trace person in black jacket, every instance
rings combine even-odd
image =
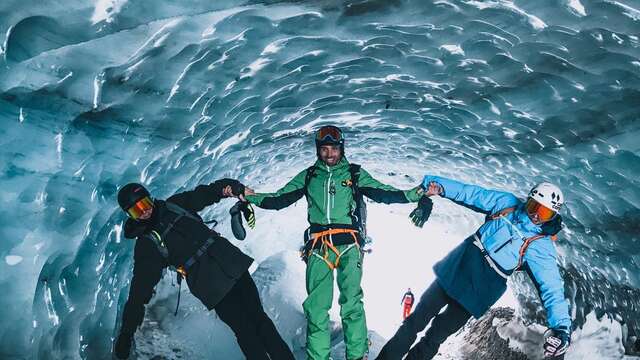
[[[152,198],[144,186],[134,183],[125,185],[118,193],[119,206],[129,215],[124,227],[125,238],[137,238],[134,253],[134,269],[128,299],[124,307],[120,332],[114,347],[114,353],[118,358],[125,359],[129,356],[134,333],[143,321],[146,304],[151,300],[155,285],[161,280],[163,269],[172,266],[185,278],[190,290],[209,310],[214,309],[219,316],[234,332],[241,350],[249,360],[294,359],[290,350],[263,309],[256,286],[248,271],[253,260],[205,224],[198,212],[226,197],[237,196],[244,193],[244,185],[234,179],[222,179],[208,185],[200,185],[194,190],[173,195],[165,201]]]

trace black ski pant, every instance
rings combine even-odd
[[[449,297],[435,280],[423,294],[413,313],[406,318],[401,326],[392,338],[387,342],[378,356],[377,360],[400,360],[408,353],[406,359],[413,360],[422,360],[431,359],[437,354],[439,346],[452,334],[461,328],[472,315],[453,299]],[[423,330],[433,318],[433,322],[422,338],[415,346],[411,347],[417,338],[417,334]],[[441,308],[447,306],[444,312],[440,313]]]
[[[256,286],[250,274],[245,272],[224,298],[215,306],[215,310],[218,315],[232,330],[243,353],[248,360],[294,360],[293,354],[286,343],[279,334],[272,321],[264,311]]]

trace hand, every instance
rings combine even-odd
[[[222,188],[222,196],[229,197],[233,196],[237,197],[244,193],[244,185],[235,179],[224,178],[216,181]]]
[[[431,214],[433,206],[432,200],[427,196],[422,196],[419,201],[417,207],[411,212],[409,216],[413,224],[418,227],[422,228],[423,226],[429,218]]]
[[[441,195],[444,191],[443,187],[439,184],[436,182],[431,181],[428,185],[428,187],[425,194],[426,196]]]
[[[549,329],[545,334],[545,342],[543,346],[545,358],[552,358],[559,357],[563,356],[566,352],[570,344],[570,334],[568,330],[564,329]]]
[[[223,197],[232,197],[233,195],[233,191],[231,186],[229,185],[228,185],[224,187],[222,193]]]
[[[114,347],[114,353],[118,359],[126,359],[129,357],[132,343],[133,339],[133,335],[131,334],[121,333],[118,337]]]
[[[247,201],[245,197],[249,195],[255,195],[255,194],[254,190],[250,188],[245,186],[244,191],[244,193],[238,196],[239,199],[244,202],[248,202]]]

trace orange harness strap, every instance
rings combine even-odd
[[[308,256],[315,255],[319,257],[326,263],[330,270],[333,270],[339,266],[340,257],[354,245],[359,248],[359,244],[357,240],[357,230],[349,229],[330,229],[324,231],[311,234],[312,242]],[[331,235],[344,234],[347,233],[353,236],[354,243],[342,253],[340,253],[331,240]],[[324,249],[324,254],[321,256],[313,252],[318,241],[319,239],[322,245],[321,248]],[[333,264],[329,259],[329,250],[333,251],[336,255],[336,259]]]
[[[519,259],[517,267],[514,269],[517,270],[522,266],[524,256],[529,245],[534,241],[542,238],[546,236],[544,235],[537,235],[527,238],[526,238],[519,251]],[[557,235],[552,235],[550,236],[553,242],[557,240]]]

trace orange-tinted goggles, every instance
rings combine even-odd
[[[546,222],[551,220],[556,216],[556,212],[544,206],[535,200],[530,198],[526,204],[526,211],[531,217],[534,213],[538,215],[538,219],[542,222]]]
[[[146,211],[153,208],[153,204],[152,200],[148,197],[145,197],[137,202],[130,208],[129,208],[127,212],[128,212],[129,216],[135,220],[139,219],[142,214]]]
[[[316,140],[321,141],[328,140],[336,142],[340,142],[342,140],[342,136],[341,131],[337,128],[333,126],[324,126],[317,131],[316,136]]]

